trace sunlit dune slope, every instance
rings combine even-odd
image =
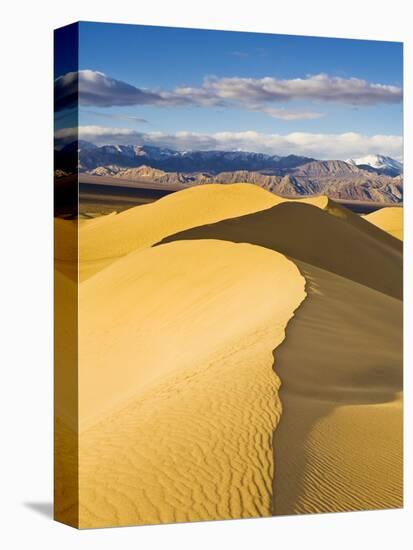
[[[78,275],[78,224],[76,220],[66,220],[58,218],[54,218],[54,261],[55,269],[73,281],[77,281]]]
[[[285,201],[251,184],[204,185],[170,195],[150,205],[133,208],[122,213],[80,222],[82,284],[79,288],[80,507],[78,525],[84,527],[260,516],[264,515],[397,507],[402,505],[402,303],[402,242],[323,196],[306,202]],[[70,292],[70,245],[57,263],[59,285]],[[66,496],[65,507],[73,516],[73,507]],[[66,232],[70,226],[57,224],[58,231]]]
[[[288,204],[251,215],[180,233],[169,239],[215,238],[254,243],[297,257],[305,257],[329,270],[294,259],[307,282],[308,298],[297,312],[284,342],[277,350],[276,371],[282,383],[280,392],[283,414],[274,435],[275,468],[273,484],[273,513],[282,514],[398,507],[402,506],[402,302],[394,297],[401,277],[401,259],[392,244],[362,234],[365,224],[352,225],[306,205]],[[364,284],[356,283],[355,278],[364,279]],[[338,275],[334,270],[346,274],[349,278]],[[382,283],[381,292],[373,289]],[[379,277],[373,272],[379,269]]]
[[[54,379],[55,403],[55,414],[73,429],[77,429],[77,340],[78,322],[77,317],[78,313],[77,302],[78,296],[76,284],[65,275],[55,269],[54,280],[55,303],[54,312],[55,321],[54,352],[56,367]]]
[[[403,241],[403,207],[386,207],[364,216],[364,219],[396,238]]]
[[[80,447],[80,527],[120,525],[268,515],[272,514],[272,494],[273,464],[272,435],[281,413],[277,393],[279,381],[273,370],[273,351],[283,339],[286,325],[305,296],[303,279],[295,265],[279,253],[251,245],[205,240],[173,243],[131,253],[83,283],[80,289],[80,408],[81,424]]]
[[[324,512],[399,507],[403,504],[402,411],[402,303],[398,300],[354,282],[298,261],[298,267],[306,279],[308,298],[299,309],[289,329],[287,341],[277,350],[276,369],[282,384],[280,394],[283,410],[283,415],[274,437],[276,471],[274,481],[274,514]]]
[[[80,279],[84,280],[117,258],[140,248],[152,245],[166,236],[195,226],[213,223],[220,220],[250,213],[269,208],[286,200],[254,185],[241,183],[228,185],[214,184],[202,185],[177,192],[162,198],[153,203],[132,208],[113,216],[105,216],[98,219],[83,221],[80,225],[79,251],[80,259]],[[327,203],[327,198],[322,196],[302,200],[323,208]]]
[[[57,268],[75,280],[77,279],[76,266],[77,255],[74,246],[77,242],[77,231],[79,231],[79,274],[81,282],[119,258],[139,248],[150,246],[168,236],[187,229],[264,210],[283,203],[298,203],[311,204],[340,219],[349,221],[353,226],[358,227],[373,238],[378,239],[399,250],[397,242],[388,235],[384,236],[373,226],[361,218],[324,196],[319,196],[293,200],[281,198],[253,184],[239,183],[241,184],[210,184],[193,187],[167,196],[153,203],[132,208],[117,214],[112,214],[89,220],[79,220],[78,225],[72,220],[55,220],[56,241],[59,245],[56,251],[56,262]]]
[[[54,492],[54,518],[74,526],[78,524],[78,441],[77,428],[78,424],[77,357],[77,288],[75,282],[55,269],[54,287],[55,295],[55,342],[54,353],[55,357],[54,390]]]
[[[398,298],[402,296],[402,247],[400,242],[363,220],[339,207],[335,209],[340,215],[335,215],[309,205],[296,202],[278,204],[280,205],[252,214],[190,229],[165,238],[162,242],[171,242],[175,240],[208,238],[215,239],[224,239],[235,242],[248,242],[278,251],[295,260],[301,260]]]

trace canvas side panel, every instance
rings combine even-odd
[[[78,24],[73,24],[56,30],[54,34],[54,113],[55,121],[54,160],[54,351],[54,519],[78,528],[78,496],[79,492],[78,471],[78,174],[78,55],[79,49]]]

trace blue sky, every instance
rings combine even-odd
[[[178,148],[236,148],[278,152],[277,146],[285,153],[291,142],[291,152],[304,152],[321,157],[344,157],[348,154],[361,155],[374,152],[401,157],[402,115],[402,44],[398,43],[200,30],[113,24],[81,23],[79,27],[79,68],[85,80],[84,97],[80,83],[80,104],[79,124],[84,128],[85,137],[97,143],[120,141],[143,142],[149,141]],[[57,66],[56,77],[64,75],[68,67]],[[61,128],[66,125],[63,112],[56,126]],[[264,136],[277,136],[281,138],[266,140]],[[119,100],[112,95],[119,92]],[[101,128],[94,135],[92,129]]]

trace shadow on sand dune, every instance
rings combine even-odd
[[[244,216],[224,220],[216,223],[193,228],[167,237],[158,244],[179,240],[194,239],[217,239],[254,244],[268,248],[284,254],[294,260],[299,260],[332,272],[399,299],[402,295],[402,243],[354,214],[330,201],[333,206],[330,213],[310,205],[295,202],[283,203],[268,209]]]
[[[189,239],[216,239],[255,244],[283,253],[295,262],[306,279],[308,296],[288,326],[285,342],[274,351],[276,371],[282,382],[280,393],[283,409],[281,421],[274,435],[275,471],[273,494],[273,513],[279,515],[310,512],[393,507],[400,506],[402,499],[401,410],[390,410],[389,432],[373,419],[384,411],[366,407],[394,402],[396,394],[402,390],[402,304],[398,299],[402,294],[402,246],[397,240],[333,203],[330,213],[309,205],[294,203],[284,203],[264,211],[187,230],[168,237],[160,243]],[[321,447],[316,451],[307,444],[316,425],[342,406],[348,406],[353,415],[345,421],[346,431],[336,435],[334,423],[328,428],[330,433],[321,433]],[[354,468],[348,466],[354,453]]]
[[[402,389],[402,307],[399,301],[350,281],[299,262],[298,266],[307,281],[307,296],[288,327],[286,340],[274,351],[274,368],[282,383],[279,393],[283,408],[283,413],[273,439],[275,470],[273,493],[273,514],[280,515],[297,513],[391,507],[401,505],[402,463],[402,441],[392,443],[386,436],[386,428],[374,420],[378,404],[392,404]],[[314,429],[320,420],[329,417],[339,407],[351,407],[349,422],[355,430],[338,433],[339,425],[331,421],[332,433],[325,435],[336,439],[336,445],[326,440],[323,448],[318,448],[316,453],[307,444]],[[353,472],[348,469],[351,457],[343,461],[337,454],[337,448],[341,446],[341,453],[349,455],[354,445],[356,451],[365,455],[358,468],[366,471]],[[402,431],[402,419],[396,410],[390,424]],[[389,469],[395,477],[382,479],[380,471]],[[367,446],[375,455],[371,464],[367,464]]]

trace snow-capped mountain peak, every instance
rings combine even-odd
[[[403,163],[391,157],[383,155],[375,154],[371,154],[365,156],[347,160],[348,163],[359,167],[362,166],[368,166],[376,170],[389,175],[399,175],[403,170]]]
[[[171,172],[196,172],[205,171],[215,173],[238,170],[262,170],[279,171],[294,167],[315,159],[291,155],[284,157],[262,153],[244,151],[204,150],[189,150],[181,151],[148,145],[130,145],[110,144],[98,146],[82,141],[76,146],[79,152],[79,165],[81,170],[92,170],[100,166],[117,166],[123,168],[134,168],[145,165]],[[63,155],[71,149],[72,145],[68,144],[60,151]]]

